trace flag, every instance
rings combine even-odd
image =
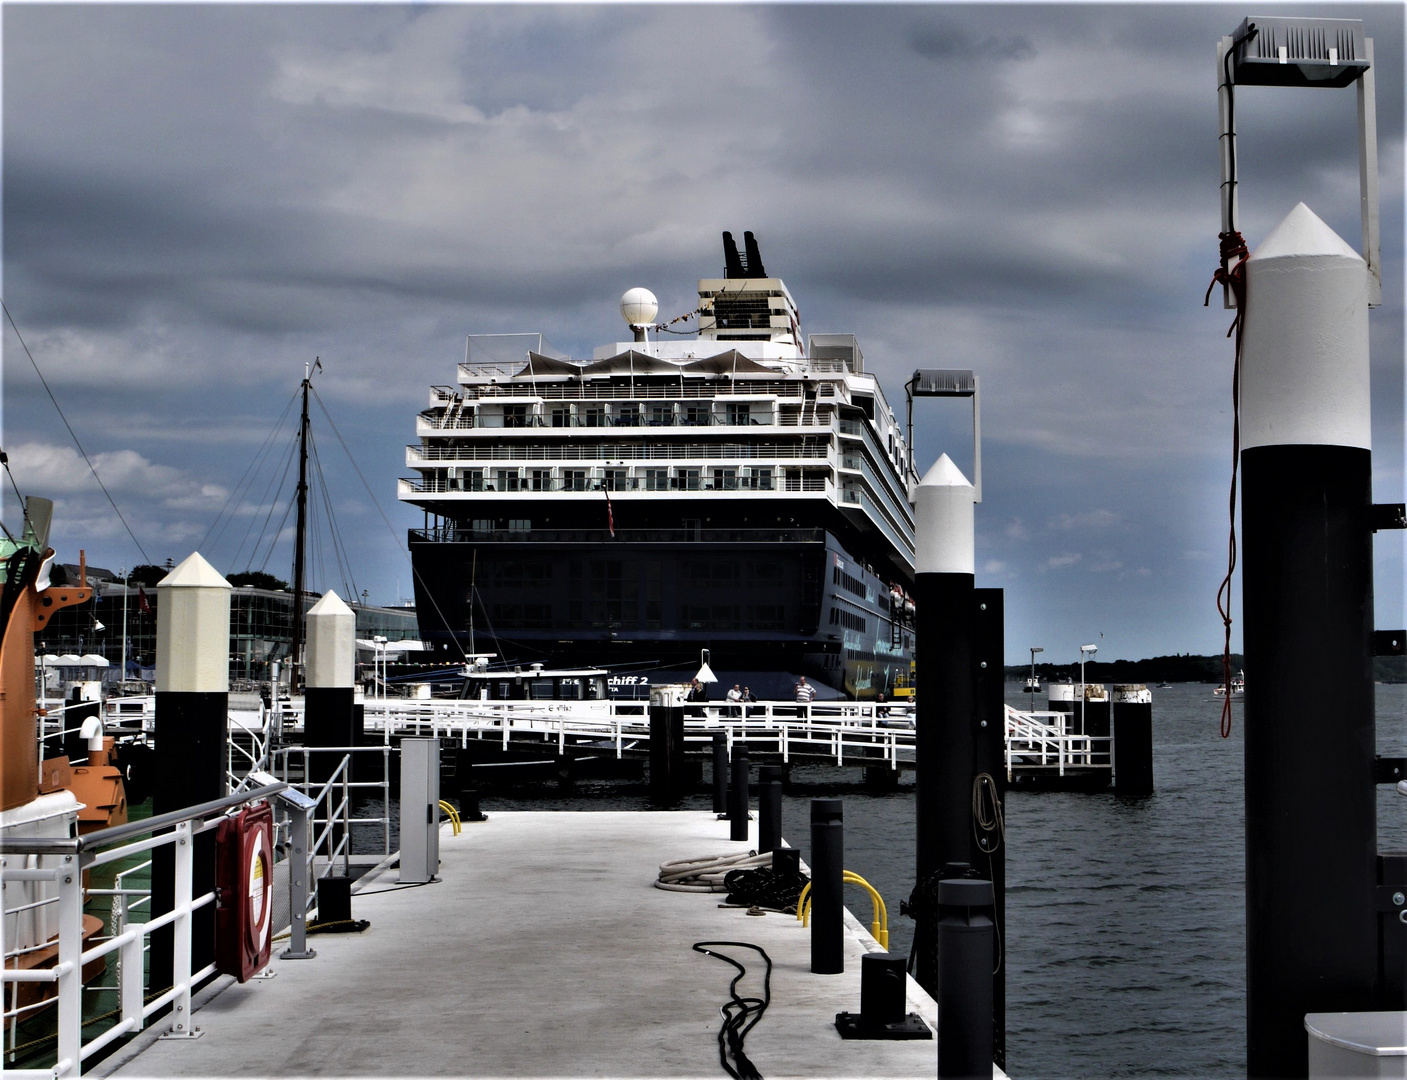
[[[609,533],[612,538],[616,536],[614,525],[613,510],[610,498],[609,490],[605,491],[608,526]]]
[[[151,610],[145,593],[143,588],[139,583],[139,589],[138,606],[140,613],[149,614]]]

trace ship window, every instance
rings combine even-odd
[[[526,427],[528,418],[526,405],[504,405],[504,426],[512,428]]]
[[[526,533],[531,531],[531,519],[510,519],[508,523],[508,529],[510,533]]]
[[[587,475],[586,470],[572,469],[564,469],[563,474],[563,490],[582,491],[587,490]]]
[[[623,469],[605,469],[602,474],[602,485],[605,490],[612,490],[619,491],[627,489],[627,471]]]
[[[495,473],[495,482],[498,491],[519,491],[521,486],[521,476],[518,469],[497,469]]]
[[[773,470],[769,468],[753,468],[747,485],[756,490],[771,490],[773,486]]]
[[[551,471],[548,469],[533,469],[531,472],[531,486],[533,491],[546,491],[551,490]]]
[[[469,491],[482,491],[484,488],[484,472],[480,469],[474,469],[467,472],[465,479],[465,485]]]
[[[646,468],[645,473],[645,490],[658,491],[669,490],[669,475],[667,469],[655,468]]]
[[[472,523],[472,531],[476,534],[486,534],[493,531],[494,523],[492,519],[475,519]]]
[[[651,426],[672,426],[674,421],[673,406],[666,404],[656,404],[651,407],[649,422]]]
[[[717,468],[713,470],[714,482],[714,489],[719,490],[733,490],[737,488],[737,470],[733,468]]]
[[[570,406],[554,406],[551,410],[551,426],[556,427],[566,427],[571,426],[571,410]]]
[[[709,406],[702,404],[689,404],[684,407],[683,414],[683,422],[685,426],[708,426],[710,422]]]
[[[585,427],[603,427],[607,425],[606,416],[604,406],[596,405],[586,407],[585,414]]]
[[[682,468],[678,470],[678,488],[684,490],[698,490],[700,487],[700,470],[695,468],[691,469]]]
[[[542,604],[509,603],[492,605],[491,611],[494,624],[497,628],[514,629],[533,629],[546,630],[552,628],[551,604]]]
[[[726,421],[729,425],[740,426],[747,426],[750,422],[750,406],[746,404],[729,403],[725,406],[726,412]]]
[[[784,607],[780,605],[750,605],[748,609],[748,628],[753,630],[774,631],[784,629]]]
[[[637,405],[631,404],[620,406],[616,421],[616,426],[633,427],[640,426],[640,413]]]

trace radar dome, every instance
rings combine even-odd
[[[629,290],[622,296],[620,304],[621,313],[626,322],[633,327],[645,326],[652,323],[658,312],[658,303],[656,297],[649,290],[637,287]]]

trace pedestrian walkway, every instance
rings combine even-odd
[[[845,973],[823,977],[809,973],[809,932],[791,916],[719,907],[723,895],[668,892],[653,887],[659,862],[746,850],[749,844],[728,840],[728,824],[704,812],[673,812],[505,812],[441,835],[440,881],[422,886],[398,887],[395,869],[362,881],[353,897],[353,916],[372,923],[363,934],[309,936],[317,958],[272,961],[275,978],[238,985],[223,979],[192,1017],[200,1039],[156,1041],[154,1029],[92,1070],[90,1075],[130,1077],[457,1076],[492,1077],[723,1077],[717,1035],[734,968],[689,948],[697,940],[735,940],[760,944],[772,958],[771,1005],[746,1040],[745,1050],[763,1077],[931,1077],[936,1075],[936,1042],[844,1041],[833,1026],[836,1012],[859,1010],[860,956],[878,945],[850,918]],[[761,994],[762,964],[754,952],[734,950],[749,969],[739,993]],[[935,1022],[934,1002],[910,980],[910,1009]]]

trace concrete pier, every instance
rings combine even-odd
[[[729,841],[727,824],[708,812],[500,812],[454,836],[446,825],[441,832],[441,882],[395,890],[395,870],[359,881],[353,903],[371,926],[365,933],[317,937],[317,959],[271,962],[276,978],[239,985],[223,979],[209,990],[192,1020],[204,1035],[197,1040],[159,1041],[148,1031],[88,1074],[128,1077],[261,1076],[510,1076],[723,1077],[716,1038],[734,969],[689,947],[699,940],[738,940],[760,945],[772,957],[771,1005],[747,1037],[745,1051],[768,1080],[786,1077],[934,1077],[936,1042],[842,1041],[834,1025],[836,1013],[860,1008],[860,956],[880,948],[847,912],[846,972],[822,976],[809,973],[809,932],[792,916],[719,907],[724,895],[669,892],[652,887],[661,861],[747,851],[757,840]],[[750,950],[733,950],[749,970],[739,992],[760,994],[763,965]],[[906,1006],[936,1028],[935,1004],[909,979]]]

